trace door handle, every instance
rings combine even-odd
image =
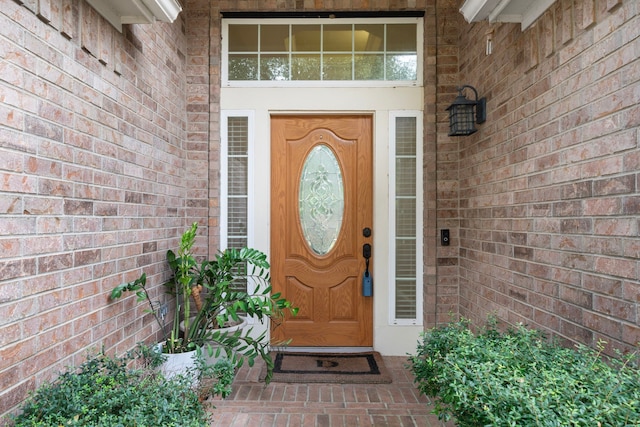
[[[366,242],[363,246],[363,255],[368,265],[368,262],[371,257],[371,245],[367,243]]]
[[[366,242],[363,246],[363,256],[365,259],[365,271],[363,275],[362,282],[362,290],[363,296],[369,297],[372,296],[373,284],[373,280],[371,275],[369,271],[369,264],[371,256],[371,245]]]

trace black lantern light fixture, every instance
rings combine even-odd
[[[482,98],[478,99],[478,94],[475,88],[469,85],[465,85],[457,87],[458,95],[452,104],[446,109],[449,113],[450,131],[448,136],[464,136],[472,134],[476,132],[475,123],[480,124],[486,122],[486,98]],[[465,88],[471,89],[475,95],[475,100],[469,100],[462,94]]]

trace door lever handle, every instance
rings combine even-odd
[[[367,243],[366,242],[363,246],[363,257],[368,261],[371,256],[371,245]]]
[[[366,268],[362,280],[362,290],[363,296],[372,296],[372,292],[373,282],[372,277],[369,271],[369,266],[371,255],[371,245],[366,242],[363,246],[363,256],[365,259],[365,266]]]

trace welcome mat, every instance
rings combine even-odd
[[[379,353],[375,352],[367,352],[365,353],[276,353],[274,359],[274,372],[272,381],[276,382],[299,383],[336,383],[345,384],[392,383],[391,378]]]

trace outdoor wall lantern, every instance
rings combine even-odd
[[[480,124],[486,122],[486,98],[482,98],[478,99],[478,94],[475,88],[469,85],[465,85],[457,87],[458,95],[452,104],[446,109],[449,113],[450,129],[449,136],[464,136],[472,134],[476,132],[475,123]],[[475,100],[469,100],[462,94],[465,88],[471,89],[475,95]]]

